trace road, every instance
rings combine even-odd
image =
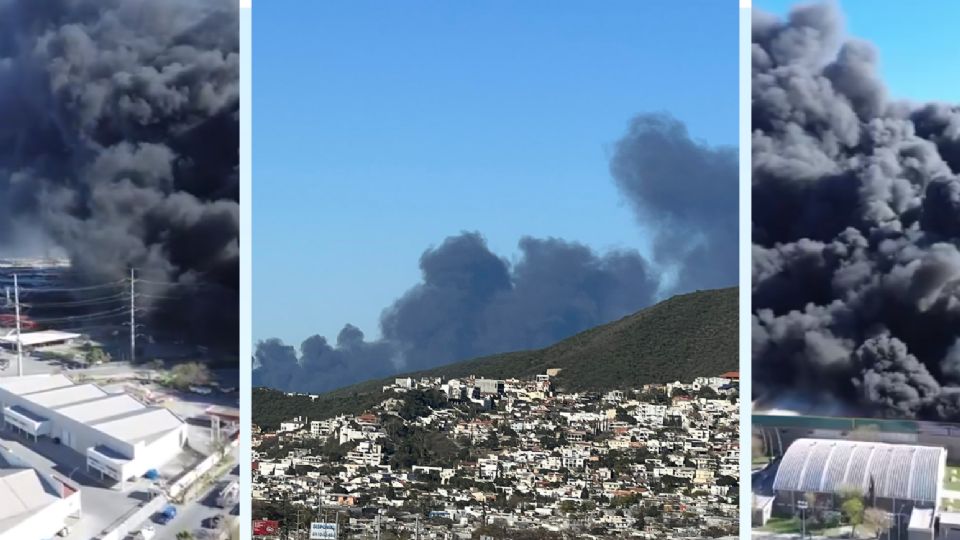
[[[230,510],[219,508],[216,504],[217,495],[222,487],[232,481],[239,481],[238,450],[234,448],[229,457],[234,465],[223,475],[216,480],[212,486],[196,499],[177,506],[177,516],[171,521],[165,525],[154,524],[157,531],[157,538],[174,538],[176,534],[182,531],[189,531],[197,538],[204,538],[203,525],[206,520],[215,516],[227,514]],[[145,523],[136,529],[138,531]]]

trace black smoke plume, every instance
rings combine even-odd
[[[832,3],[797,7],[785,21],[760,12],[754,16],[752,57],[753,179],[753,365],[756,399],[773,402],[778,394],[806,395],[811,410],[824,393],[862,415],[956,420],[960,374],[960,172],[960,108],[940,103],[920,104],[892,101],[878,74],[878,54],[869,43],[845,38],[840,14]]]
[[[427,368],[488,354],[542,347],[589,328],[614,320],[651,304],[666,286],[672,292],[734,284],[737,276],[736,204],[737,178],[736,151],[726,148],[714,148],[692,141],[681,123],[666,115],[644,115],[635,119],[614,153],[611,170],[629,203],[638,210],[641,223],[657,233],[657,258],[653,265],[633,249],[598,253],[584,245],[553,238],[541,239],[525,237],[519,241],[520,256],[512,263],[490,251],[480,233],[468,232],[446,238],[440,245],[426,250],[420,259],[422,279],[382,312],[380,320],[381,339],[367,342],[359,329],[347,324],[333,345],[321,336],[309,337],[298,350],[275,339],[259,342],[255,355],[254,385],[308,392],[323,392],[367,379]],[[664,266],[676,276],[667,286],[660,276]],[[705,260],[715,253],[717,260]]]
[[[682,123],[665,115],[640,115],[631,122],[627,135],[618,142],[611,164],[611,171],[618,185],[636,212],[639,223],[655,232],[654,256],[658,265],[676,273],[675,287],[680,290],[723,287],[738,281],[739,236],[738,217],[738,155],[736,149],[728,147],[713,148],[691,139]]]
[[[236,0],[166,0],[158,3],[133,0],[0,0],[0,252],[23,254],[65,253],[82,286],[122,279],[132,266],[145,281],[140,288],[151,333],[168,331],[182,338],[236,348],[238,341],[238,148],[239,24]]]

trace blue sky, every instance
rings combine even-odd
[[[907,2],[891,0],[836,1],[844,15],[848,34],[873,43],[879,51],[880,70],[892,97],[917,101],[941,101],[960,102],[960,43],[957,39],[957,24],[960,19],[960,2],[953,0],[926,0],[918,2]],[[793,5],[808,3],[784,0],[754,0],[754,8],[785,16]]]
[[[693,137],[715,144],[735,144],[738,139],[738,7],[736,1],[474,2],[298,2],[270,0],[253,9],[253,338],[279,337],[294,345],[316,332],[333,339],[345,322],[359,326],[370,337],[379,336],[379,312],[419,279],[418,258],[426,248],[466,229],[482,232],[495,252],[512,259],[520,236],[552,236],[583,242],[601,251],[615,246],[648,250],[648,240],[614,187],[606,165],[611,146],[624,132],[630,118],[639,112],[667,111],[686,123]]]

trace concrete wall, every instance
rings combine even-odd
[[[140,476],[150,469],[158,468],[174,459],[182,450],[181,441],[186,442],[187,434],[187,428],[185,424],[148,444],[138,444],[135,453],[135,459],[131,464],[129,472],[130,476]]]
[[[168,493],[171,498],[175,499],[184,493],[188,487],[223,459],[230,452],[231,448],[236,448],[239,444],[239,439],[233,441],[223,449],[223,452],[218,452],[209,456],[202,461],[193,469],[187,472],[169,486]]]

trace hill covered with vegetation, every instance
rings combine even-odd
[[[558,387],[569,391],[604,390],[635,387],[654,382],[688,381],[698,376],[712,376],[738,369],[738,288],[726,288],[679,295],[616,321],[580,333],[543,349],[513,352],[479,358],[400,376],[453,378],[474,375],[492,378],[531,377],[553,367],[562,370],[554,380]],[[305,396],[290,396],[275,390],[259,388],[253,392],[253,422],[260,426],[275,427],[283,420],[298,416],[320,419],[346,413],[358,413],[385,399],[381,387],[393,381],[392,377],[362,383],[323,394],[315,399]]]

